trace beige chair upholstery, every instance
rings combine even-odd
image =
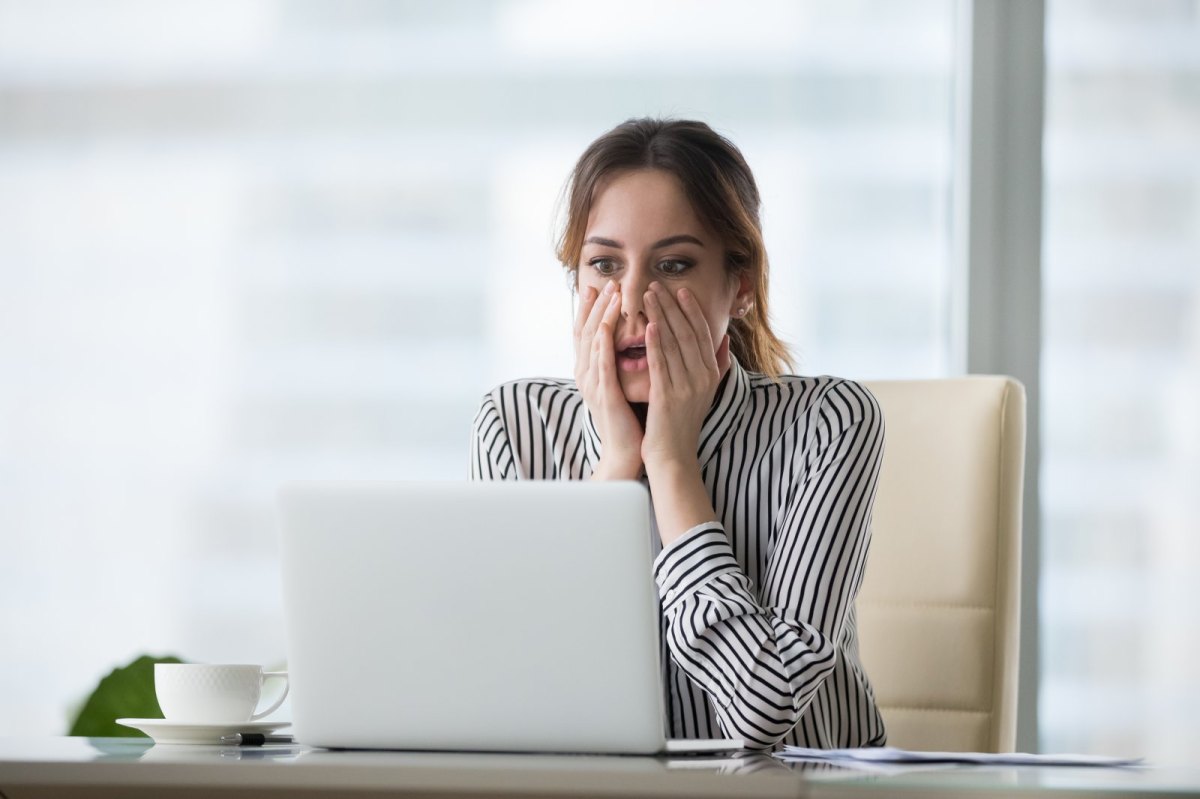
[[[918,750],[1002,752],[1014,748],[1017,699],[1020,541],[1025,429],[1025,392],[1021,383],[1006,377],[975,376],[956,379],[866,382],[883,409],[886,425],[885,455],[874,513],[872,546],[857,606],[860,652],[887,727],[889,745]]]

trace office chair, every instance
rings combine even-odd
[[[873,539],[857,607],[860,654],[885,721],[889,745],[916,750],[1008,752],[1015,746],[1019,633],[1020,548],[1025,429],[1025,391],[1021,383],[1008,377],[974,376],[955,379],[865,382],[883,408],[886,427],[885,453],[873,518]]]

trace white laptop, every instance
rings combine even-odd
[[[744,748],[741,740],[667,740],[659,659],[658,614],[652,568],[648,493],[635,482],[532,481],[528,482],[315,482],[286,484],[281,490],[283,584],[294,735],[297,742],[327,748],[642,754],[735,751]]]

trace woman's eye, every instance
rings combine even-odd
[[[679,275],[686,271],[692,265],[688,262],[680,260],[668,260],[660,263],[659,267],[662,272],[669,275]]]
[[[616,270],[616,263],[611,259],[594,259],[589,263],[598,274],[605,276],[613,274]]]

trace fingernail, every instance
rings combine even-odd
[[[678,293],[679,298],[682,300],[686,299],[690,299],[690,292],[685,288],[681,288]]]
[[[605,284],[604,291],[605,294],[610,294],[614,292],[615,285],[611,280]]]

